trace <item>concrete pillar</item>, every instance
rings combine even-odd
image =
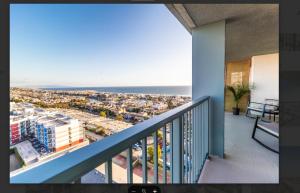
[[[210,135],[209,139],[210,145],[210,154],[216,155],[222,157],[224,156],[224,91],[225,57],[225,20],[192,29],[192,96],[193,100],[203,96],[211,96],[210,123]]]

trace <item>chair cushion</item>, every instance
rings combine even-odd
[[[269,122],[262,120],[261,120],[257,123],[257,127],[270,133],[271,133],[276,136],[279,137],[279,124],[275,122]]]

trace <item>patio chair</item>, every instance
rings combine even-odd
[[[265,103],[251,102],[249,101],[245,116],[246,115],[248,117],[254,118],[257,116],[265,117],[266,114],[269,114],[269,119],[271,119],[272,114],[274,117],[274,122],[276,119],[276,115],[279,115],[279,101],[275,99],[265,99]],[[250,116],[252,115],[251,111],[258,112],[259,114],[254,116]]]
[[[263,103],[253,102],[249,101],[248,104],[246,112],[245,116],[246,115],[247,117],[256,118],[254,117],[259,116],[257,115],[253,116],[252,113],[252,111],[257,112],[258,112],[260,116],[263,116],[264,115],[263,111],[264,113],[265,104]]]
[[[279,100],[275,99],[265,99],[265,106],[264,111],[262,116],[263,116],[264,118],[265,114],[269,114],[269,119],[271,119],[272,114],[274,117],[274,122],[276,119],[276,115],[279,115]]]
[[[265,99],[265,104],[267,104],[272,105],[279,106],[279,100],[275,99]]]
[[[276,118],[276,115],[279,115],[279,106],[270,104],[265,104],[264,110],[262,114],[262,117],[265,117],[266,114],[269,114],[269,118],[270,120],[272,115],[273,115],[273,119],[275,122]]]
[[[272,122],[274,121],[267,120],[261,117],[257,116],[256,119],[253,130],[252,135],[252,139],[253,139],[259,143],[261,145],[271,151],[276,153],[280,153],[278,151],[268,146],[261,141],[259,140],[255,137],[256,131],[258,129],[274,137],[279,138],[279,124],[276,122]]]

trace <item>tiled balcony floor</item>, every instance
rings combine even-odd
[[[245,115],[234,116],[230,113],[225,113],[225,160],[217,157],[213,157],[208,161],[206,163],[199,180],[199,183],[279,183],[279,155],[270,151],[263,147],[251,138],[251,136],[255,120],[244,116]],[[272,137],[258,130],[257,131],[257,138],[261,139],[268,144],[275,148],[278,148],[278,139]]]

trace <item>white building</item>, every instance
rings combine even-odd
[[[41,118],[37,120],[35,134],[36,138],[43,144],[44,144],[46,148],[56,152],[56,151],[60,151],[67,148],[83,142],[84,134],[84,130],[80,127],[77,119],[73,119],[69,117],[59,114],[55,114],[53,115],[49,115]]]
[[[34,108],[32,104],[24,103],[10,103],[11,108],[10,117],[10,145],[14,145],[20,142],[25,140],[26,136],[32,135],[36,137],[40,143],[44,144],[46,149],[52,151],[59,151],[83,142],[84,136],[84,128],[80,127],[77,119],[73,119],[69,117],[62,114],[56,113],[50,113],[42,109]]]

